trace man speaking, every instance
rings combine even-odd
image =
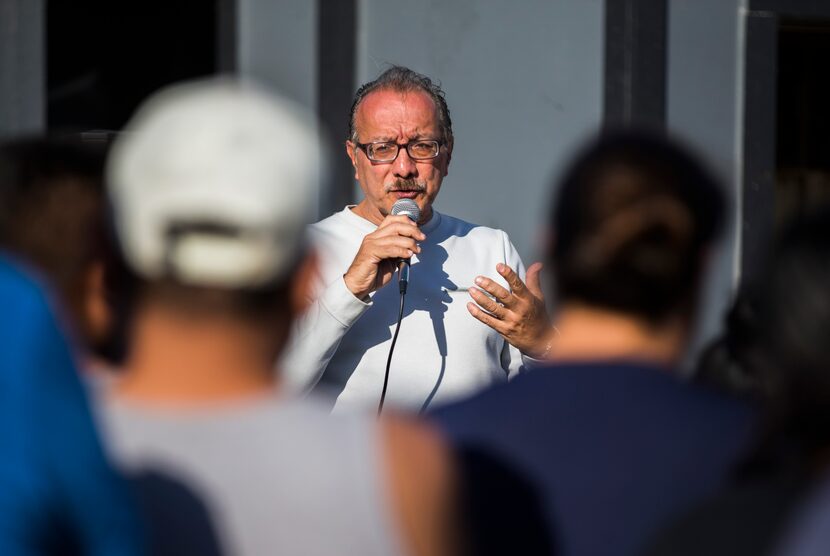
[[[336,393],[335,410],[376,407],[384,396],[386,406],[418,411],[471,393],[492,383],[505,380],[522,369],[522,353],[535,358],[544,354],[549,328],[538,284],[539,264],[530,267],[525,286],[521,259],[504,231],[471,224],[432,209],[448,170],[453,148],[452,124],[443,91],[425,76],[403,67],[392,67],[358,90],[352,105],[346,150],[365,198],[312,226],[309,234],[320,259],[321,275],[315,303],[295,332],[291,361],[283,368],[296,370],[289,378],[297,387],[308,388],[318,384]],[[397,278],[405,260],[409,262],[409,283],[403,304]],[[402,315],[400,334],[390,357],[398,316]],[[402,201],[418,208],[396,216]]]

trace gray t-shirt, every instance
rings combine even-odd
[[[367,555],[401,553],[382,483],[384,475],[374,419],[368,415],[331,417],[323,404],[312,400],[294,401],[279,400],[274,396],[220,408],[168,411],[128,403],[103,395],[99,402],[99,418],[111,455],[135,485],[136,496],[145,513],[151,546],[156,554],[185,553],[251,555],[277,554],[304,555],[356,554]]]

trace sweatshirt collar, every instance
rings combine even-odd
[[[377,229],[377,225],[358,215],[352,209],[357,205],[348,205],[340,212],[349,222],[365,231],[370,233]],[[441,219],[440,213],[433,208],[432,212],[432,216],[428,222],[420,226],[421,231],[428,234],[434,230],[440,225]]]

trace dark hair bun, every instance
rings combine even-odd
[[[553,211],[555,250],[551,255],[560,299],[577,299],[590,304],[639,315],[653,321],[659,321],[690,301],[699,273],[704,246],[711,241],[720,225],[723,203],[718,186],[688,154],[665,138],[634,132],[627,132],[604,136],[578,158],[567,174],[561,187],[559,200]]]

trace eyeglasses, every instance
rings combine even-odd
[[[385,142],[355,143],[356,146],[362,150],[371,161],[376,162],[393,162],[397,158],[401,146],[405,148],[410,158],[417,160],[427,160],[432,159],[438,156],[440,151],[441,142],[436,140],[414,140],[402,145],[395,142]]]

